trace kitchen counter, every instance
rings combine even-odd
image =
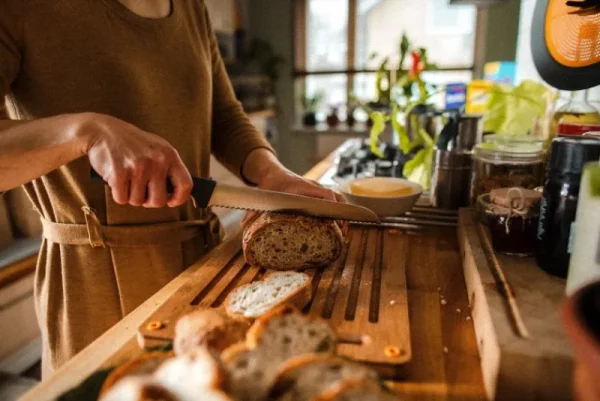
[[[412,360],[402,368],[403,381],[389,383],[405,400],[485,400],[485,395],[478,348],[466,290],[461,256],[455,227],[437,227],[416,239],[438,249],[435,253],[411,252],[407,259],[406,273],[412,352]],[[62,393],[76,385],[99,369],[117,364],[141,354],[136,338],[138,326],[151,315],[189,280],[191,276],[201,268],[203,261],[199,261],[184,272],[66,364],[53,375],[24,396],[21,400],[30,401],[53,400]],[[317,180],[324,175],[331,166],[334,156],[330,155],[308,172],[305,176],[310,179]]]

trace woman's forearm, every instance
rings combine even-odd
[[[22,121],[0,120],[0,191],[5,191],[19,186],[45,174],[84,155],[87,148],[89,139],[85,130],[79,129],[85,118],[85,115],[71,114],[30,121]]]

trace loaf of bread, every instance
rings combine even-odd
[[[180,318],[175,327],[175,336],[173,346],[175,354],[182,355],[191,351],[199,347],[204,347],[219,354],[226,348],[244,340],[247,331],[250,326],[248,322],[239,320],[234,320],[223,313],[214,309],[204,308],[195,311]]]
[[[310,401],[324,394],[334,392],[343,386],[347,381],[371,382],[375,384],[379,383],[378,374],[363,364],[356,363],[345,359],[325,354],[315,354],[311,355],[303,355],[289,360],[282,366],[271,392],[270,399],[277,401]]]
[[[313,401],[399,401],[400,399],[396,394],[382,386],[372,381],[367,381],[359,379],[350,379],[342,382],[339,386],[335,386],[323,393],[313,399]]]
[[[337,223],[333,220],[278,214],[264,213],[247,226],[244,233],[242,246],[247,263],[270,269],[283,270],[294,270],[321,267],[329,265],[338,258],[342,251],[344,241],[342,233]]]
[[[289,359],[295,356],[312,353],[334,353],[336,340],[334,333],[325,321],[318,319],[306,317],[292,308],[286,307],[274,311],[262,317],[253,325],[248,333],[246,343],[239,344],[231,347],[224,351],[221,357],[228,371],[230,380],[230,389],[233,396],[240,401],[258,401],[265,400],[281,366]]]
[[[123,379],[135,376],[144,376],[152,374],[158,369],[161,364],[173,356],[173,353],[157,352],[149,353],[128,362],[114,369],[109,375],[104,382],[100,392],[101,396],[105,394],[119,382]],[[139,383],[135,385],[141,385]]]
[[[279,306],[288,305],[292,305],[298,308],[303,308],[310,300],[312,296],[312,290],[310,278],[307,274],[298,272],[274,272],[265,276],[262,280],[238,287],[229,294],[224,303],[226,312],[230,316],[235,319],[242,319],[251,320],[255,319]]]

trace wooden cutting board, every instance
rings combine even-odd
[[[305,270],[312,277],[313,299],[303,312],[327,319],[343,341],[338,346],[338,351],[341,355],[370,364],[386,377],[394,377],[400,373],[394,368],[411,360],[411,350],[406,283],[406,262],[407,234],[395,229],[364,228],[352,226],[349,233],[349,241],[345,251],[336,262],[326,268]],[[181,316],[198,308],[221,308],[226,297],[236,287],[258,280],[266,273],[265,269],[246,264],[241,249],[241,235],[215,251],[189,282],[170,298],[148,319],[139,328],[139,343],[144,347],[173,339],[175,322]],[[148,324],[159,321],[163,328],[149,331]],[[397,356],[389,356],[386,347],[395,347],[399,351]]]

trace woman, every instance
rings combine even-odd
[[[196,211],[188,199],[191,187],[190,174],[208,177],[210,151],[233,172],[259,187],[331,199],[337,195],[289,172],[277,161],[268,143],[253,129],[232,91],[203,2],[199,0],[5,0],[0,3],[0,95],[6,96],[7,109],[0,113],[0,192],[23,185],[42,219],[44,234],[35,280],[36,309],[43,336],[43,374],[51,372],[122,318],[201,256],[219,240],[220,225],[209,210]],[[110,184],[110,188],[90,181],[90,168],[94,168]],[[175,186],[174,194],[168,196],[165,186],[167,176]]]

